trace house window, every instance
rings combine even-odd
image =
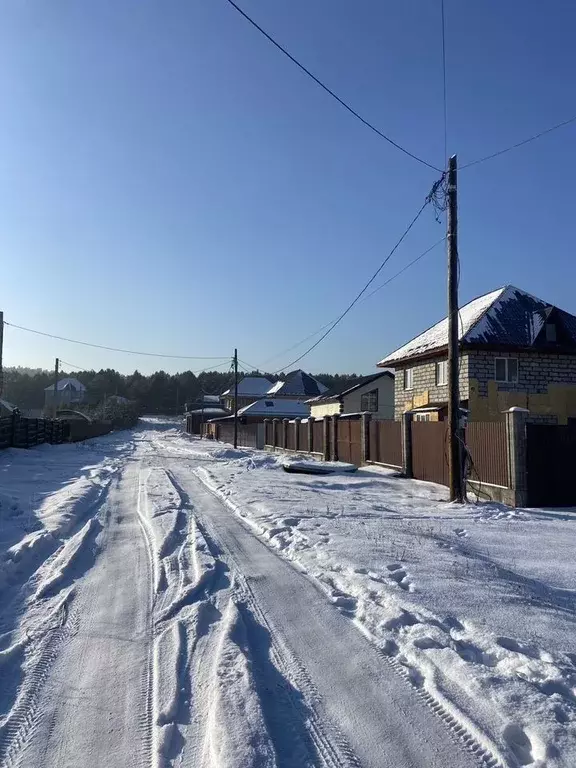
[[[361,395],[361,411],[376,412],[378,411],[378,388],[367,393]]]
[[[448,378],[448,362],[449,361],[446,360],[436,363],[436,386],[443,386],[447,384]]]
[[[495,377],[496,381],[501,382],[514,383],[518,381],[518,358],[495,358]]]
[[[404,370],[404,390],[411,390],[413,387],[413,368],[408,368]]]
[[[545,329],[546,333],[546,341],[549,342],[555,343],[557,340],[556,325],[553,323],[546,323]]]
[[[417,413],[413,415],[413,419],[416,421],[424,422],[428,422],[432,420],[432,414],[428,412],[424,413]]]

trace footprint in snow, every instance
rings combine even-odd
[[[459,537],[464,538],[469,537],[469,535],[466,529],[462,528],[456,528],[455,530],[454,528],[454,533]]]

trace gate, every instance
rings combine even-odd
[[[338,430],[337,441],[338,460],[350,463],[360,466],[362,462],[361,439],[361,421],[359,418],[355,419],[350,419],[340,418],[338,421],[337,432]]]
[[[448,470],[447,443],[447,422],[426,422],[414,421],[411,425],[412,447],[412,464],[413,474],[416,479],[429,481],[445,485],[449,484]]]
[[[528,506],[576,506],[576,489],[572,475],[576,461],[576,429],[572,426],[558,426],[534,424],[528,423],[527,428],[527,476]]]

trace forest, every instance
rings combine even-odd
[[[98,371],[87,371],[61,372],[60,379],[70,375],[82,382],[87,387],[87,402],[96,404],[112,395],[120,395],[136,402],[141,412],[169,414],[183,412],[185,403],[197,401],[205,394],[220,394],[234,384],[231,372],[206,371],[198,374],[189,371],[173,374],[169,374],[161,370],[146,376],[137,371],[125,376],[112,368]],[[16,405],[22,410],[43,408],[44,403],[44,389],[54,383],[54,371],[18,367],[3,369],[2,398]],[[355,374],[335,374],[321,373],[312,375],[332,390],[339,391],[353,384],[359,377]],[[241,372],[239,378],[248,375],[264,375],[274,382],[285,377],[256,371],[250,372]]]

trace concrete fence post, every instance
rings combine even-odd
[[[361,463],[366,464],[370,459],[370,431],[371,413],[366,412],[362,414],[361,421]]]
[[[285,417],[282,421],[283,428],[282,429],[282,447],[287,450],[288,444],[288,439],[289,419]]]
[[[527,506],[528,500],[527,473],[527,431],[526,427],[529,411],[520,407],[512,407],[506,413],[507,452],[509,484],[512,494],[511,503],[517,507]]]
[[[331,439],[331,455],[332,461],[339,461],[338,448],[338,441],[339,419],[340,418],[338,414],[334,414],[331,418],[332,422]]]
[[[265,433],[266,427],[265,423],[256,423],[256,448],[261,450],[264,449],[265,443]]]
[[[268,424],[272,423],[271,422],[271,419],[264,419],[264,442],[265,446],[267,444],[266,440],[266,436],[268,433]]]
[[[330,442],[330,424],[331,416],[324,416],[323,421],[323,457],[325,461],[329,461],[331,457]]]
[[[413,415],[411,412],[405,412],[402,416],[402,460],[403,474],[408,478],[413,478],[412,448],[412,432],[411,428]]]
[[[273,419],[273,427],[272,431],[273,435],[272,439],[274,451],[278,446],[278,427],[279,419]]]
[[[307,452],[312,453],[313,451],[313,433],[314,421],[315,421],[314,417],[310,416],[307,422]]]
[[[294,425],[295,437],[294,442],[295,450],[298,451],[300,450],[300,427],[301,419],[297,417],[294,420]]]

